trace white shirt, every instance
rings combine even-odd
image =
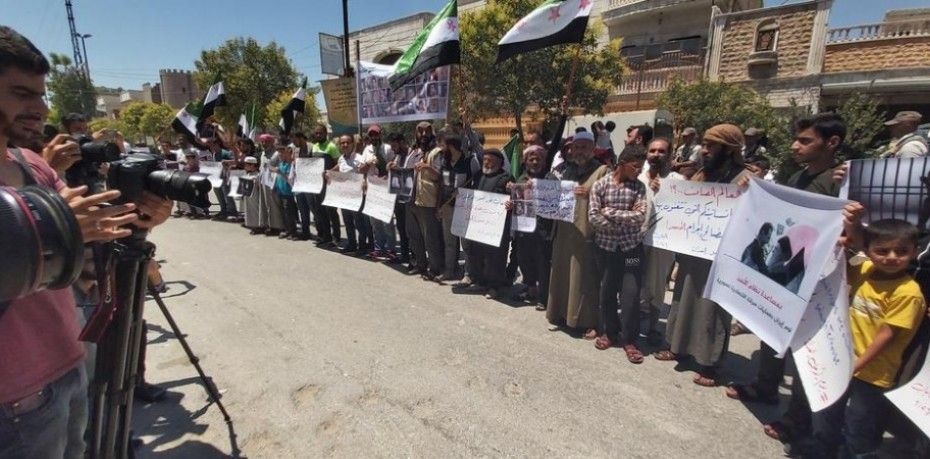
[[[362,152],[362,161],[367,164],[376,165],[378,158],[374,145],[367,145]],[[383,160],[386,162],[394,161],[395,155],[390,145],[385,143],[381,143],[378,148],[383,153]]]
[[[365,163],[362,160],[362,155],[354,152],[347,156],[341,154],[337,161],[338,170],[341,172],[359,172],[359,167]]]
[[[928,146],[927,141],[922,138],[915,133],[910,133],[891,143],[888,150],[892,154],[889,156],[896,158],[917,158],[927,156],[928,152]]]

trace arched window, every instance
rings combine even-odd
[[[771,19],[761,22],[757,28],[755,36],[754,52],[767,52],[776,51],[778,39],[778,35],[779,27],[776,21]]]
[[[393,65],[403,54],[401,51],[391,50],[375,58],[375,62],[379,64],[388,65]]]

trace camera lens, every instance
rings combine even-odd
[[[120,151],[118,146],[114,142],[98,141],[82,143],[80,147],[82,158],[85,161],[95,163],[112,162],[120,159]]]
[[[209,207],[209,193],[213,188],[206,176],[191,174],[183,171],[171,170],[157,170],[150,173],[147,178],[147,188],[154,193],[165,198],[183,202],[198,207]]]
[[[83,240],[77,220],[66,202],[53,190],[35,186],[29,186],[22,188],[0,187],[0,252],[5,260],[0,265],[0,301],[12,300],[39,290],[64,288],[77,281],[83,266]]]

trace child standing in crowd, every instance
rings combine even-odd
[[[200,219],[208,217],[208,210],[194,206],[178,201],[178,210],[184,212],[184,215],[193,219]],[[184,155],[185,159],[183,170],[189,173],[195,173],[199,172],[199,160],[195,151],[193,150],[187,150]]]
[[[907,221],[890,219],[875,221],[863,228],[858,221],[859,212],[847,210],[845,223],[849,241],[855,245],[860,241],[869,260],[858,266],[850,266],[847,271],[851,295],[849,319],[855,354],[854,377],[843,397],[830,407],[813,415],[815,447],[803,456],[810,457],[835,457],[838,450],[845,448],[854,457],[874,457],[881,444],[884,430],[883,424],[889,413],[885,392],[894,387],[902,361],[902,355],[918,328],[926,309],[925,301],[919,286],[907,271],[917,254],[918,229]],[[852,208],[863,209],[857,203]]]
[[[297,205],[292,190],[292,186],[290,182],[293,165],[294,151],[289,147],[279,143],[277,150],[280,157],[280,162],[277,167],[272,169],[276,173],[275,186],[275,192],[279,197],[283,206],[284,229],[278,238],[286,238],[290,240],[299,240],[296,230],[297,218]]]
[[[645,151],[642,145],[628,145],[621,153],[613,173],[598,180],[591,189],[588,213],[589,220],[595,231],[594,240],[598,249],[596,257],[598,268],[602,276],[599,295],[599,336],[595,342],[595,348],[602,350],[612,347],[616,340],[621,344],[629,362],[636,364],[642,363],[643,355],[636,345],[639,332],[639,309],[638,300],[641,286],[643,250],[641,229],[645,219],[645,186],[638,178],[645,160]],[[617,316],[617,298],[619,292],[622,318]]]
[[[257,187],[259,186],[258,159],[253,156],[245,156],[243,160],[244,166],[244,173],[240,178],[240,188],[242,195],[242,206],[244,214],[244,224],[246,228],[250,229],[250,234],[255,235],[264,232],[260,219],[261,207],[262,203],[260,198],[261,194]]]

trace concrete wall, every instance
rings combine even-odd
[[[922,37],[906,37],[830,44],[826,46],[825,58],[823,68],[823,73],[833,73],[891,69],[930,67],[930,36]]]
[[[194,81],[190,71],[178,70],[166,70],[164,69],[159,71],[160,81],[160,89],[162,102],[178,110],[191,101],[201,96],[199,89]]]
[[[433,13],[420,13],[415,15],[402,18],[350,33],[350,57],[353,63],[357,59],[355,41],[359,40],[362,61],[380,62],[381,59],[393,53],[401,53],[408,47],[415,37],[427,24],[433,18]]]

